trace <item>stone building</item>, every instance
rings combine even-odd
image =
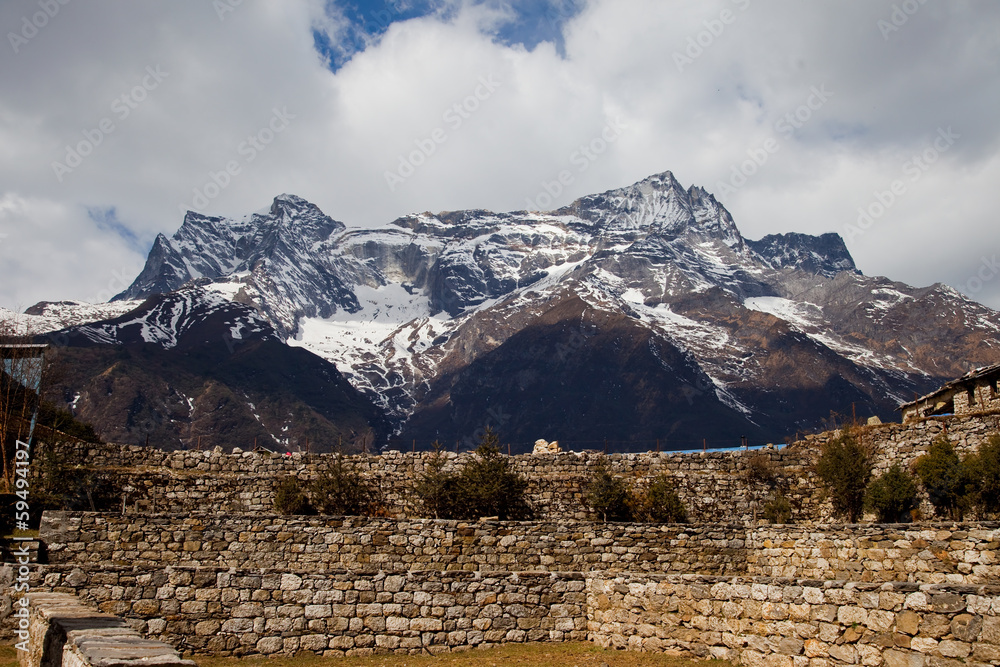
[[[1000,409],[1000,389],[997,384],[1000,379],[1000,363],[990,366],[977,368],[961,377],[951,381],[934,391],[911,402],[902,404],[900,408],[904,422],[924,417],[943,415],[960,415],[989,410]]]

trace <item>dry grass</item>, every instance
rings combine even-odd
[[[326,658],[309,654],[301,654],[293,657],[209,658],[198,656],[193,658],[200,667],[462,667],[502,667],[513,664],[529,667],[671,667],[732,667],[729,662],[689,660],[669,657],[659,654],[627,652],[600,649],[587,642],[568,642],[555,644],[513,644],[491,649],[475,650],[431,656],[394,655],[346,658]],[[12,645],[0,645],[0,667],[18,667],[17,652]]]
[[[601,649],[587,642],[567,642],[536,644],[512,644],[490,649],[464,651],[434,656],[393,655],[345,658],[324,658],[312,654],[275,658],[194,658],[201,667],[458,667],[503,667],[514,664],[531,667],[732,667],[729,662],[689,660],[665,656],[661,654],[626,652]]]
[[[0,667],[18,667],[18,652],[12,644],[0,645]]]

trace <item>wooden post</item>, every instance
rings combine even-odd
[[[512,444],[508,443],[508,456],[511,456],[511,445]]]
[[[456,454],[459,452],[459,442],[460,441],[456,440],[455,450]]]
[[[607,438],[605,438],[604,441],[604,454],[607,455],[608,451],[608,445]]]
[[[703,438],[703,453],[707,451],[707,440]]]
[[[414,453],[415,453],[415,439],[413,439],[412,443],[412,447],[411,452]]]
[[[659,453],[660,451],[660,441],[658,438],[656,441],[656,452]]]

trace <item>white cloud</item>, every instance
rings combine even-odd
[[[683,181],[713,189],[770,137],[779,148],[726,202],[750,238],[781,231],[844,232],[877,190],[888,187],[914,152],[923,150],[939,128],[951,126],[962,136],[865,234],[848,241],[863,270],[919,284],[947,281],[960,289],[977,270],[983,255],[1000,251],[992,210],[998,173],[1000,6],[975,2],[927,3],[885,39],[876,22],[891,15],[893,3],[685,2],[595,0],[565,27],[565,60],[546,42],[531,51],[498,43],[482,32],[499,15],[471,7],[446,22],[433,15],[396,24],[333,75],[313,47],[312,28],[336,39],[345,19],[316,0],[242,4],[220,19],[209,2],[68,3],[15,54],[8,42],[0,46],[0,199],[0,260],[4,267],[0,306],[28,305],[41,298],[88,298],[106,289],[112,272],[140,260],[127,241],[87,218],[87,207],[117,207],[118,219],[145,242],[180,225],[179,209],[235,162],[238,171],[204,210],[214,214],[240,214],[259,208],[280,192],[298,193],[350,225],[384,224],[405,212],[482,207],[503,210],[523,208],[565,169],[574,177],[554,205],[670,169]],[[107,118],[115,126],[61,183],[51,166]],[[780,133],[775,124],[806,103],[815,85],[833,93],[795,132]],[[574,154],[618,117],[627,126],[596,160],[574,161]],[[0,7],[0,30],[16,32],[38,4],[17,0]],[[391,192],[384,176],[432,140],[434,151]],[[277,108],[295,117],[261,150],[244,150],[249,138],[266,130]],[[130,93],[148,77],[148,66],[169,74],[135,101]],[[1000,275],[972,296],[1000,307]],[[690,39],[707,44],[680,72],[674,53],[684,53]],[[135,106],[124,119],[113,105],[124,93]],[[483,79],[498,83],[484,96]]]

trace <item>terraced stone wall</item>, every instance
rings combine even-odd
[[[268,569],[114,566],[84,568],[62,565],[41,565],[32,574],[33,591],[74,592],[106,613],[122,617],[143,636],[168,643],[185,653],[208,655],[266,655],[307,651],[330,655],[371,655],[375,653],[437,653],[462,648],[517,642],[578,641],[586,639],[586,581],[581,573],[498,573],[421,571],[393,574],[372,570],[291,573]]]
[[[167,565],[272,568],[297,572],[376,568],[389,573],[417,570],[478,571],[617,571],[734,574],[746,572],[745,528],[732,525],[688,525],[604,524],[589,522],[534,522],[399,520],[356,517],[288,517],[269,515],[124,515],[89,513],[45,512],[40,532],[50,563],[100,567],[104,564],[161,567]]]
[[[596,464],[603,460],[640,490],[660,473],[670,475],[694,522],[750,523],[761,517],[764,504],[779,488],[790,501],[795,521],[830,521],[830,505],[824,499],[811,467],[823,444],[837,433],[828,432],[809,436],[785,449],[755,452],[663,453],[613,454],[606,457],[597,452],[514,456],[514,465],[529,481],[528,495],[537,519],[594,519],[583,501]],[[291,453],[239,452],[164,451],[135,446],[67,444],[56,445],[67,455],[72,453],[93,466],[118,468],[124,482],[132,488],[124,503],[132,511],[163,512],[190,512],[213,508],[233,512],[271,512],[277,479],[293,474],[305,482],[314,478],[331,455]],[[1000,433],[1000,413],[967,416],[932,418],[920,421],[864,427],[864,434],[878,451],[876,473],[897,462],[908,465],[939,435],[946,432],[961,453],[974,451],[991,435]],[[392,451],[378,455],[349,457],[352,463],[384,492],[385,512],[392,517],[418,517],[423,514],[413,490],[414,481],[426,468],[429,454]],[[761,455],[771,462],[775,477],[766,481],[748,479],[749,463]],[[448,470],[462,465],[473,455],[448,453]]]
[[[865,582],[905,581],[941,584],[1000,584],[1000,524],[993,522],[976,523],[865,524],[851,525],[838,524],[802,526],[761,526],[747,533],[747,572],[751,575]]]

